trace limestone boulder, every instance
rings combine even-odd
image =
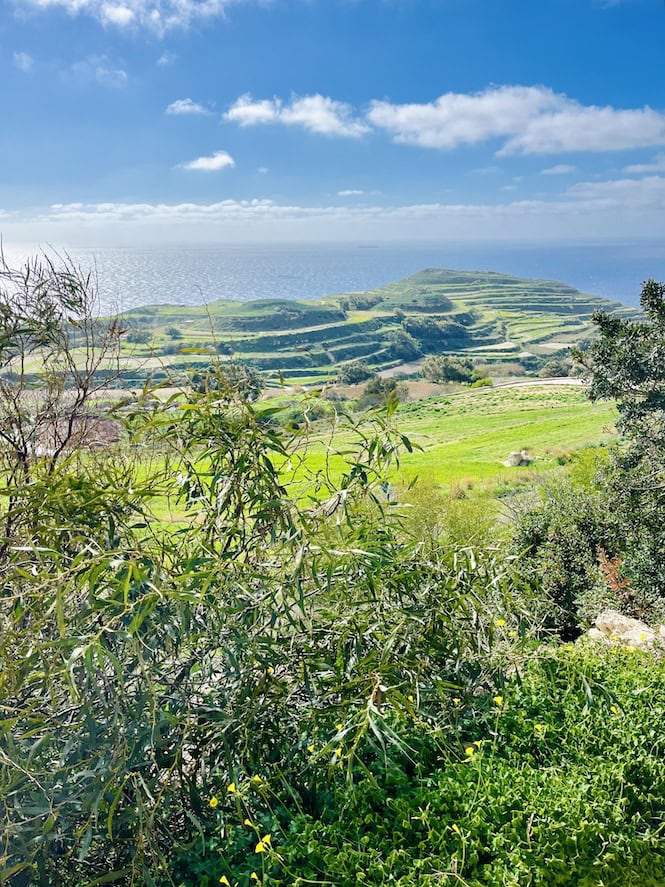
[[[651,628],[648,624],[640,620],[625,616],[616,611],[607,610],[600,613],[595,621],[595,625],[588,632],[588,637],[593,640],[613,644],[617,644],[634,649],[639,648],[650,649],[656,647],[665,648],[665,626],[661,625],[658,629]]]

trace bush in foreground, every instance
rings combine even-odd
[[[355,768],[355,783],[346,782],[339,766],[319,767],[320,790],[327,796],[325,810],[318,816],[302,813],[289,822],[276,815],[243,827],[244,798],[222,799],[230,841],[223,847],[211,842],[206,857],[198,855],[196,880],[189,875],[182,883],[211,885],[224,875],[230,883],[284,885],[311,883],[393,885],[413,887],[446,883],[479,887],[483,885],[607,887],[656,887],[665,883],[665,838],[662,827],[665,810],[665,767],[662,719],[665,712],[665,665],[646,654],[577,646],[543,649],[528,664],[520,678],[509,681],[501,696],[459,699],[454,722],[445,730],[431,728],[426,717],[415,715],[411,729],[401,733],[404,754],[364,754],[364,767]],[[257,844],[272,827],[268,846]],[[344,754],[345,741],[337,739]]]

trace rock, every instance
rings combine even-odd
[[[595,622],[597,628],[606,635],[622,635],[629,631],[652,631],[647,624],[639,620],[625,616],[616,611],[608,610],[600,613]]]
[[[514,452],[510,453],[507,460],[505,460],[503,464],[507,467],[517,467],[528,466],[532,461],[525,449],[518,452]]]
[[[656,637],[655,633],[651,629],[643,630],[637,630],[633,629],[619,636],[620,642],[626,646],[635,647],[653,647]]]
[[[632,649],[641,648],[651,648],[665,645],[665,626],[660,626],[657,632],[645,623],[637,619],[625,616],[613,610],[608,610],[600,613],[595,622],[595,626],[588,630],[588,637],[593,640],[621,645]]]

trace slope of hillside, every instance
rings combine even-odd
[[[139,373],[141,368],[159,372],[160,367],[204,365],[212,350],[251,363],[266,372],[312,382],[335,376],[339,366],[360,358],[376,369],[388,369],[432,353],[461,355],[492,362],[554,354],[592,336],[591,315],[600,308],[624,316],[637,315],[636,310],[597,296],[585,295],[569,285],[555,281],[520,278],[493,272],[426,269],[403,280],[370,291],[354,292],[312,301],[267,300],[255,301],[218,301],[204,307],[152,306],[131,311],[126,317],[133,329],[124,351],[126,374]]]

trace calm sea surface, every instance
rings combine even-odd
[[[656,242],[564,246],[439,244],[355,245],[225,245],[136,248],[101,247],[69,250],[71,257],[84,266],[96,266],[104,307],[124,309],[156,303],[201,304],[218,299],[313,298],[335,293],[373,288],[407,276],[427,267],[472,270],[491,270],[520,276],[554,279],[573,285],[584,292],[597,294],[633,305],[638,304],[641,282],[650,276],[665,281],[665,240]],[[5,252],[11,262],[35,250],[25,246],[5,244]]]

